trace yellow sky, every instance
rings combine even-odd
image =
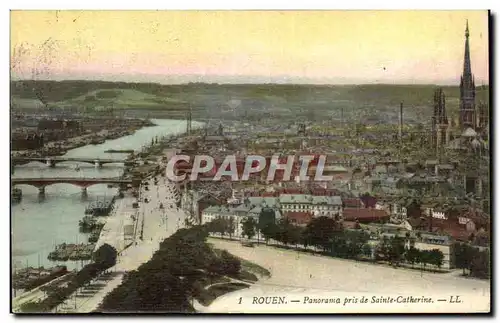
[[[284,76],[291,78],[328,79],[330,83],[355,81],[378,82],[454,82],[459,80],[463,62],[465,20],[469,20],[472,68],[477,80],[488,82],[488,19],[486,11],[11,11],[11,44],[12,70],[17,77],[32,78],[31,71],[37,69],[40,78],[89,77],[104,78],[119,74],[127,76],[141,74],[155,76],[157,80],[170,75],[195,75],[274,78]]]

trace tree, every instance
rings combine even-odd
[[[292,226],[288,218],[284,217],[286,218],[281,218],[278,222],[277,228],[276,239],[277,240],[282,243],[286,245],[290,244],[290,231],[292,230],[291,226]]]
[[[490,277],[490,259],[489,252],[488,250],[480,251],[479,249],[475,248],[475,254],[472,261],[471,266],[471,274],[475,277],[481,278],[485,279]]]
[[[444,255],[439,249],[431,249],[429,253],[429,258],[430,264],[437,266],[439,269],[443,265]]]
[[[414,267],[414,264],[419,262],[420,258],[420,250],[416,249],[413,246],[406,250],[405,255],[405,260],[411,264],[412,264],[412,267]]]
[[[117,252],[115,248],[108,244],[103,244],[99,249],[94,252],[93,257],[94,262],[98,265],[101,270],[105,270],[115,265],[116,263],[117,256]]]
[[[297,247],[297,246],[301,241],[302,233],[303,229],[298,226],[292,225],[294,224],[289,224],[289,226],[287,228],[288,243],[293,244]]]
[[[405,251],[404,239],[396,236],[394,237],[388,238],[384,236],[382,241],[378,244],[376,254],[377,258],[382,259],[388,261],[392,264],[398,265],[402,259]]]
[[[428,250],[421,250],[420,255],[420,262],[423,266],[424,270],[426,267],[426,265],[431,263],[432,262],[431,257],[430,251]]]
[[[229,235],[230,238],[232,238],[232,236],[234,233],[236,228],[236,224],[234,219],[233,217],[229,217],[226,221],[226,230],[225,230]]]
[[[405,242],[410,242],[411,238],[411,235],[409,231],[405,233]]]
[[[347,237],[346,231],[334,231],[330,240],[330,242],[328,246],[329,248],[330,253],[332,256],[336,256],[344,258],[349,258],[352,253]]]
[[[208,231],[212,233],[218,233],[222,236],[224,235],[227,229],[226,221],[221,217],[219,216],[207,224]]]
[[[274,224],[276,223],[276,219],[275,210],[271,208],[267,207],[263,207],[259,215],[258,224],[258,229],[262,231],[263,228],[267,226],[271,223]]]
[[[262,233],[263,235],[263,230],[269,229],[269,228],[273,228],[272,224],[276,224],[276,216],[275,211],[273,208],[267,207],[263,207],[259,215],[258,222],[256,226],[258,233]],[[269,233],[268,237],[264,237],[266,241],[266,244],[268,244],[269,237]]]
[[[246,219],[242,221],[241,225],[242,227],[242,231],[243,235],[250,239],[254,236],[255,236],[255,228],[257,223],[256,222],[253,217],[247,217]]]
[[[366,243],[365,243],[362,248],[362,254],[366,257],[371,258],[372,256],[372,248],[370,244]]]
[[[212,284],[212,279],[220,273],[220,268],[222,267],[222,263],[221,259],[217,258],[213,258],[208,264],[206,268],[206,269]]]
[[[263,235],[267,245],[269,240],[271,239],[275,239],[276,240],[278,230],[278,226],[274,223],[269,222],[264,226],[260,228],[260,230],[262,234]]]
[[[389,256],[391,263],[395,262],[396,266],[397,266],[402,259],[405,251],[405,246],[404,239],[400,237],[396,236],[390,239],[390,249]]]
[[[405,250],[405,242],[404,238],[403,238],[396,236],[392,238],[392,242],[391,247],[392,245],[391,259],[395,261],[397,266],[399,263],[403,258]]]
[[[382,241],[379,242],[375,250],[375,256],[376,260],[388,260],[390,257],[390,249],[391,251],[390,241],[388,237],[387,236],[383,236]]]
[[[229,253],[225,250],[223,250],[221,254],[221,260],[222,270],[223,274],[230,275],[235,275],[239,273],[241,269],[241,264],[240,260]]]
[[[348,230],[343,232],[346,238],[347,244],[347,257],[352,258],[356,258],[363,253],[363,246],[367,243],[369,239],[369,235],[362,231],[354,231]],[[371,254],[371,249],[370,252]]]
[[[472,247],[470,245],[463,243],[458,243],[453,244],[453,248],[452,246],[454,256],[455,266],[463,270],[463,275],[466,275],[466,269],[470,269],[473,258],[474,251]]]
[[[331,240],[333,237],[335,232],[341,232],[342,230],[340,223],[329,217],[321,216],[322,217],[313,218],[308,224],[305,230],[304,236],[305,244],[307,245],[311,245],[322,248],[324,250],[331,246]]]

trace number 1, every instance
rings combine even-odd
[[[241,296],[239,299],[239,303],[237,304],[241,304],[242,298]]]

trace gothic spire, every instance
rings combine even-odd
[[[469,40],[469,30],[468,21],[467,19],[466,26],[465,37],[466,37],[465,41],[465,45],[464,62],[463,77],[468,81],[472,82],[470,55]]]
[[[465,43],[464,62],[463,71],[460,82],[460,124],[463,129],[469,127],[476,128],[475,105],[475,88],[474,79],[472,74],[470,57],[469,36],[469,30],[468,21],[466,22],[465,37]]]

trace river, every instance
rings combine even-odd
[[[37,188],[27,185],[18,185],[24,194],[21,202],[11,207],[12,258],[14,269],[26,266],[53,266],[59,264],[64,264],[70,269],[81,268],[82,263],[73,261],[61,262],[52,262],[47,259],[48,254],[60,243],[87,243],[88,234],[79,233],[78,222],[84,217],[84,210],[90,201],[100,199],[109,199],[118,192],[116,188],[109,188],[105,185],[93,185],[87,189],[88,197],[82,200],[80,187],[69,184],[56,184],[45,187],[45,199],[39,201]],[[186,131],[186,120],[152,120],[157,126],[142,128],[131,135],[108,141],[99,145],[89,145],[68,151],[64,156],[71,157],[82,157],[124,159],[128,154],[104,153],[109,149],[133,149],[139,152],[143,146],[151,143],[151,138],[178,134]],[[87,163],[66,162],[57,164],[55,168],[50,168],[43,163],[34,162],[16,167],[13,178],[44,177],[116,177],[123,173],[123,164],[106,164],[99,168]],[[193,122],[193,128],[199,127],[201,123]],[[80,170],[74,169],[77,164]]]

